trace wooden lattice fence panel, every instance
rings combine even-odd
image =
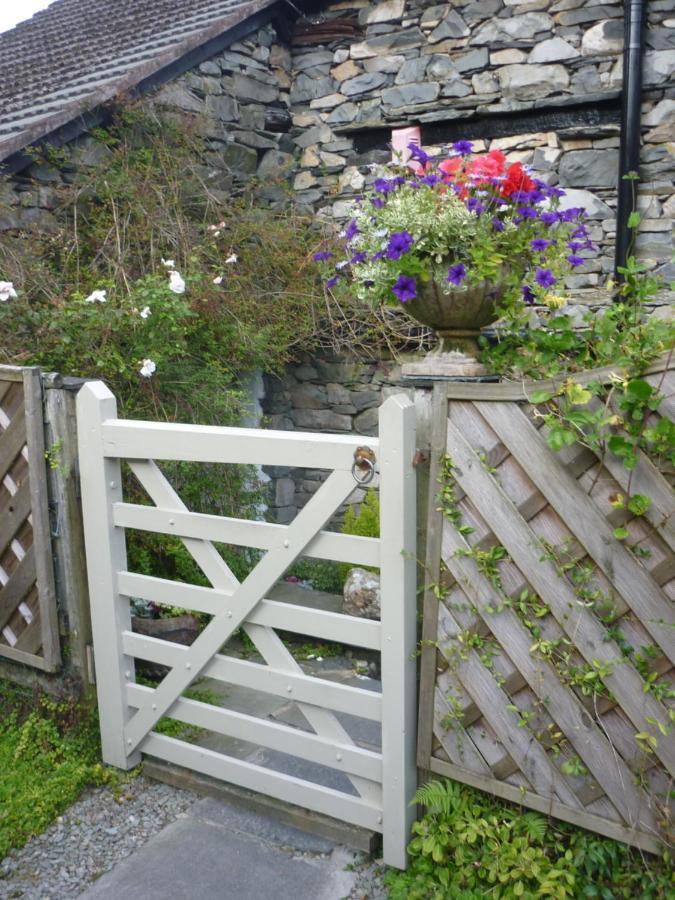
[[[675,772],[674,704],[675,617],[675,545],[673,473],[665,463],[658,468],[642,453],[632,476],[620,461],[576,444],[556,454],[549,447],[537,408],[526,402],[535,385],[450,384],[434,388],[429,527],[423,637],[418,758],[420,769],[452,778],[583,827],[653,850],[672,841],[672,791]],[[653,502],[646,515],[628,521],[629,538],[624,542],[613,535],[627,513],[612,505],[613,494],[646,494]],[[675,373],[665,361],[646,377],[664,396],[656,415],[673,416]],[[605,380],[609,372],[588,373],[585,382]],[[449,483],[452,494],[439,501],[439,491]]]
[[[40,373],[38,369],[0,366],[0,656],[47,671],[54,671],[60,662],[57,617],[50,535]]]

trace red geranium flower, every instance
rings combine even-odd
[[[511,165],[506,173],[506,178],[501,189],[501,193],[503,197],[510,197],[514,192],[519,191],[528,192],[534,190],[535,184],[524,171],[521,163],[518,162]]]

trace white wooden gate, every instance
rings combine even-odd
[[[383,833],[384,860],[404,869],[415,785],[415,676],[416,606],[415,565],[415,408],[405,396],[390,397],[380,410],[380,438],[118,420],[115,398],[102,382],[84,385],[77,398],[83,509],[104,762],[126,769],[137,765],[143,753]],[[278,525],[189,512],[156,464],[157,460],[306,467],[332,470],[325,482],[290,525]],[[266,594],[300,555],[381,567],[382,621],[367,620],[268,600]],[[154,725],[165,716],[334,768],[347,775],[358,795],[331,789],[154,732]],[[275,632],[277,628],[381,652],[382,694],[307,676]],[[124,527],[179,536],[213,587],[207,588],[128,572]],[[314,733],[182,697],[182,693],[201,675],[295,700]],[[357,447],[370,448],[379,474],[381,538],[352,537],[322,529],[358,485],[352,473]],[[190,647],[131,632],[130,597],[207,613],[213,618]],[[333,712],[348,713],[382,723],[382,753],[356,746]],[[211,541],[263,549],[266,553],[243,582],[239,583]],[[266,663],[241,660],[219,652],[241,625]],[[155,505],[135,505],[123,501],[120,462],[124,459]],[[156,689],[135,683],[135,657],[171,667]]]

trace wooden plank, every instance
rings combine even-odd
[[[16,647],[12,647],[0,642],[0,657],[5,658],[13,662],[19,663],[43,671],[47,671],[45,661],[42,656],[22,650]]]
[[[242,627],[268,665],[291,674],[302,675],[303,670],[273,629],[244,622]],[[232,590],[239,582],[213,544],[207,541],[185,538],[182,542],[194,560],[214,587],[221,590]],[[178,511],[187,511],[185,505],[153,461],[131,461],[129,465],[133,473],[141,481],[153,502],[160,507],[174,508]],[[331,738],[337,743],[353,743],[351,738],[337,718],[330,710],[300,703],[298,707],[312,729],[323,736]],[[350,780],[360,795],[372,803],[382,806],[382,793],[380,786],[356,776],[349,776]]]
[[[489,580],[479,569],[475,559],[463,554],[469,549],[469,544],[451,523],[447,521],[443,534],[443,560],[462,587],[466,598],[488,626],[491,633],[507,651],[528,685],[541,701],[546,701],[548,710],[559,728],[629,825],[656,828],[656,823],[650,810],[648,797],[634,785],[633,773],[616,753],[605,733],[583,706],[572,690],[564,685],[551,665],[541,658],[536,658],[530,651],[532,637],[511,608],[495,612],[495,591]]]
[[[6,429],[0,433],[0,482],[3,479],[13,464],[17,456],[21,451],[26,441],[25,432],[25,410],[22,406],[12,418]]]
[[[635,831],[584,811],[572,809],[557,801],[544,798],[528,790],[522,790],[495,779],[486,777],[451,763],[431,758],[430,771],[436,774],[462,782],[520,806],[525,805],[541,813],[598,833],[617,840],[628,843],[654,853],[661,854],[663,850],[663,842],[657,836]]]
[[[303,674],[290,673],[268,666],[219,654],[215,654],[203,669],[203,676],[293,700],[324,707],[379,722],[382,717],[381,696],[375,692],[336,683]],[[184,669],[191,648],[182,645],[126,631],[122,633],[122,644],[127,654],[178,670]],[[157,702],[157,688],[142,707],[150,707]]]
[[[637,731],[656,731],[657,741],[658,729],[646,723],[647,716],[665,724],[669,720],[667,710],[654,696],[643,691],[644,681],[613,640],[607,640],[607,631],[591,612],[578,603],[578,599],[571,584],[559,575],[553,561],[542,557],[539,539],[518,514],[510,500],[483,466],[454,423],[448,419],[448,452],[457,466],[453,473],[482,515],[489,518],[494,534],[526,577],[532,588],[549,607],[553,615],[579,651],[588,662],[599,656],[611,663],[612,671],[602,679],[634,723]],[[654,752],[675,777],[675,742],[660,740]]]
[[[95,652],[97,692],[101,726],[102,756],[105,762],[123,769],[132,768],[140,762],[140,753],[125,742],[124,727],[132,714],[125,695],[127,681],[134,681],[134,660],[122,647],[121,632],[132,629],[129,601],[118,593],[115,581],[117,572],[126,569],[126,546],[123,530],[115,527],[112,521],[112,505],[122,500],[122,481],[119,461],[103,457],[101,422],[116,416],[116,400],[103,382],[89,382],[83,386],[77,397],[78,441],[82,494],[82,504],[92,625]]]
[[[382,814],[380,808],[359,797],[353,797],[341,792],[223,755],[203,747],[195,746],[153,732],[143,740],[142,749],[144,753],[251,790],[264,793],[279,800],[301,806],[376,831],[382,831]]]
[[[42,654],[45,660],[47,671],[57,671],[61,662],[60,646],[49,515],[49,499],[46,472],[43,403],[40,370],[35,367],[24,371],[24,401],[31,501],[31,517],[42,639]]]
[[[476,407],[526,470],[528,475],[551,504],[635,613],[670,660],[675,662],[675,615],[670,604],[648,572],[613,535],[612,530],[594,503],[569,474],[548,446],[542,436],[515,405],[507,406],[496,403],[477,403]],[[453,404],[451,416],[460,426],[468,413],[462,404]]]
[[[459,765],[464,765],[472,771],[477,771],[487,776],[491,776],[491,769],[459,721],[455,721],[452,727],[448,728],[442,724],[452,709],[441,691],[437,686],[434,691],[434,733],[451,761]],[[432,755],[430,751],[429,761]]]
[[[370,447],[377,455],[380,446],[377,438],[282,431],[125,420],[107,420],[103,425],[104,455],[111,457],[139,459],[174,460],[255,465],[268,465],[331,469],[351,473],[356,448],[360,446]]]
[[[23,382],[23,374],[26,368],[27,367],[22,367],[2,364],[4,365],[0,365],[0,382]]]
[[[378,621],[349,616],[273,600],[262,599],[245,621],[250,623],[299,633],[325,640],[333,640],[353,646],[376,650],[381,649],[381,626]],[[117,577],[118,590],[127,597],[143,599],[168,607],[180,607],[211,615],[217,615],[227,609],[234,596],[234,591],[224,591],[126,572],[120,572]]]
[[[232,710],[185,698],[179,698],[170,711],[170,717],[191,725],[288,754],[347,773],[355,774],[368,779],[382,782],[382,759],[380,754],[358,747],[343,745],[299,729]],[[151,688],[129,684],[127,694],[130,705],[135,706],[151,692]]]
[[[435,588],[440,578],[441,541],[443,517],[439,508],[438,497],[442,457],[445,451],[446,437],[447,401],[442,388],[437,385],[433,388],[432,407],[432,426],[430,456],[428,513],[427,524],[427,548],[425,564],[425,583],[424,587],[418,723],[417,764],[422,769],[428,768],[432,747],[435,710],[435,685],[436,679],[438,599]]]
[[[380,456],[380,523],[381,557],[380,577],[381,603],[381,628],[383,795],[383,857],[386,864],[402,869],[407,867],[407,848],[415,815],[412,801],[417,785],[417,773],[415,764],[417,695],[415,647],[417,638],[416,479],[413,463],[416,451],[416,418],[414,405],[404,394],[398,394],[386,400],[379,412]]]
[[[9,580],[0,590],[0,629],[4,628],[17,606],[23,599],[35,582],[35,557],[33,545],[31,546],[11,574]]]
[[[516,402],[530,402],[531,395],[536,391],[547,391],[556,392],[571,376],[577,384],[584,385],[592,383],[608,384],[616,377],[624,379],[628,373],[625,367],[611,365],[572,374],[567,373],[554,378],[537,381],[525,380],[518,382],[479,383],[463,382],[452,382],[443,385],[448,400]],[[667,353],[647,368],[645,374],[660,373],[673,364]]]
[[[7,499],[6,503],[0,507],[0,556],[3,554],[19,528],[26,521],[31,509],[30,482],[26,480],[20,484],[16,493]]]
[[[171,534],[184,538],[190,538],[227,543],[267,550],[276,545],[288,526],[233,518],[123,503],[114,505],[113,521],[118,526],[140,529],[156,533]],[[380,565],[379,539],[322,531],[306,547],[305,556],[329,560],[349,562],[355,565],[376,567]]]

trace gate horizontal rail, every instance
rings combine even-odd
[[[102,383],[88,383],[77,396],[83,504],[104,761],[126,769],[138,763],[142,753],[383,833],[385,862],[404,868],[413,809],[410,804],[416,785],[415,746],[416,689],[414,651],[416,641],[414,407],[404,396],[390,398],[380,410],[380,438],[375,438],[118,420],[114,398]],[[154,460],[322,468],[333,471],[290,525],[277,525],[189,511]],[[382,619],[374,621],[268,599],[269,591],[300,555],[380,568]],[[157,733],[155,726],[164,715],[191,725],[333,768],[348,777],[353,793],[334,789]],[[381,652],[382,694],[306,674],[278,636],[277,629]],[[136,529],[179,538],[207,578],[211,588],[128,571],[124,529]],[[294,701],[314,733],[183,696],[185,689],[200,676]],[[327,523],[360,483],[353,474],[357,450],[367,447],[378,465],[381,517],[380,538],[343,535],[326,530]],[[181,606],[212,617],[190,647],[132,632],[130,599],[145,599],[162,606]],[[243,582],[238,582],[213,542],[234,544],[265,551]],[[381,724],[382,752],[357,746],[335,714],[348,714]],[[222,650],[241,625],[265,662],[237,659]],[[154,505],[124,502],[121,471],[123,459]],[[168,673],[155,688],[135,683],[135,658],[168,668]]]

